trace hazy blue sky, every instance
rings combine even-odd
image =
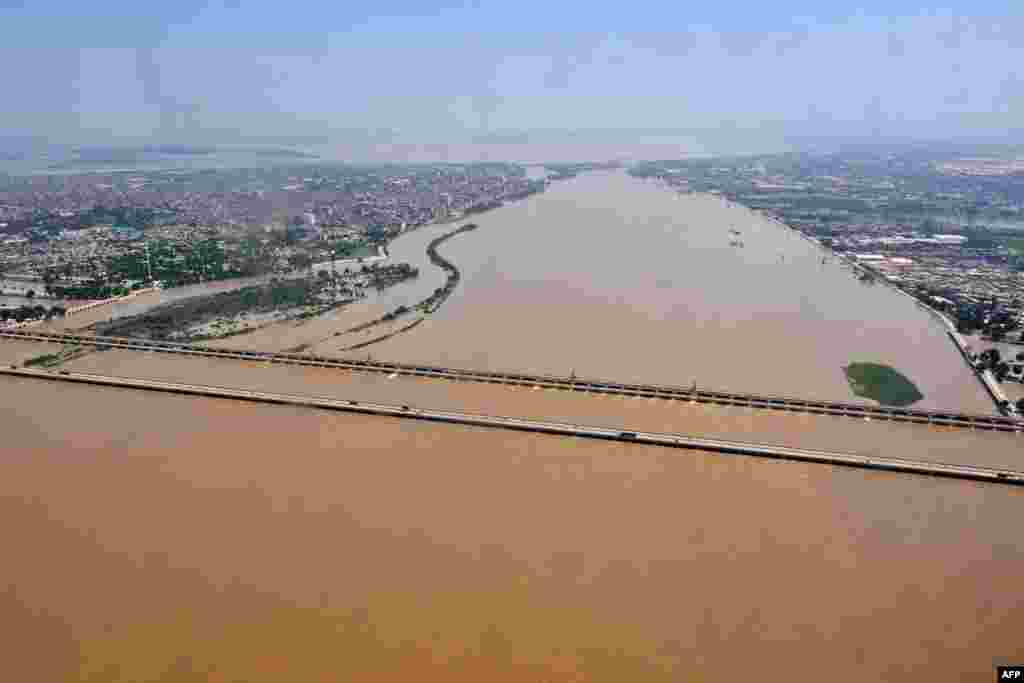
[[[0,0],[5,96],[0,112],[0,136],[41,135],[62,142],[108,141],[112,137],[188,141],[210,140],[225,136],[348,135],[363,129],[397,129],[407,138],[439,143],[469,133],[545,129],[687,129],[721,134],[736,130],[795,135],[998,136],[1024,127],[1024,10],[1019,0],[979,0],[935,8],[904,0],[869,0],[853,11],[806,0],[768,2],[520,2],[312,1],[190,0],[162,3],[115,0]]]

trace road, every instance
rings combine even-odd
[[[0,339],[15,339],[67,344],[74,344],[139,351],[222,358],[253,362],[266,362],[382,373],[521,386],[532,386],[581,392],[610,394],[786,411],[862,418],[866,420],[887,420],[1024,434],[1024,422],[1018,418],[910,409],[826,401],[805,400],[793,397],[746,394],[647,384],[631,384],[595,379],[558,377],[520,373],[487,372],[383,362],[345,360],[301,354],[241,351],[167,342],[25,330],[2,330]]]
[[[493,428],[507,429],[698,450],[737,455],[753,456],[879,470],[1017,485],[1024,485],[1024,472],[1011,470],[883,457],[718,439],[701,438],[684,434],[613,429],[605,427],[452,411],[434,410],[405,405],[376,403],[315,396],[294,395],[234,388],[143,379],[132,379],[94,374],[63,371],[1,368],[0,375],[31,378],[50,381],[80,383],[101,386],[286,405],[416,419]]]

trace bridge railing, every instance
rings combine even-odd
[[[528,374],[513,372],[465,370],[401,363],[332,358],[306,354],[258,352],[261,360],[280,361],[389,372],[442,375],[455,378],[505,380],[587,391],[593,390],[646,395],[657,393],[684,400],[725,401],[758,407],[788,407],[826,410],[856,415],[922,419],[944,421],[955,420],[994,425],[1005,425],[1020,429],[1021,421],[1010,417],[932,410],[899,408],[803,398],[781,395],[749,394],[657,384],[634,384],[586,378]],[[41,331],[20,333],[15,331],[8,334],[56,338],[79,343],[120,345],[125,347],[150,348],[252,360],[253,352],[178,343],[105,336],[90,336]]]

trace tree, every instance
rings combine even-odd
[[[957,322],[957,331],[961,334],[966,335],[970,335],[974,333],[976,329],[969,320],[959,319]]]
[[[994,369],[994,374],[997,381],[1003,382],[1009,372],[1009,365],[1004,361],[997,364]]]
[[[299,270],[307,268],[312,265],[312,258],[305,254],[297,254],[289,257],[288,260],[290,265],[295,269]]]
[[[990,348],[980,354],[980,358],[988,367],[993,368],[1001,361],[1001,355],[998,349],[994,348]]]

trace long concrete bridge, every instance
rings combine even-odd
[[[28,330],[0,330],[0,339],[27,340],[63,344],[89,345],[102,349],[115,349],[229,359],[249,362],[270,363],[436,378],[595,393],[622,395],[825,415],[845,416],[867,420],[885,420],[1024,434],[1024,421],[1010,417],[912,409],[804,399],[792,397],[691,389],[686,387],[613,382],[604,380],[518,373],[477,371],[409,364],[338,359],[304,354],[233,350],[170,342]]]
[[[704,438],[676,433],[633,431],[603,427],[452,411],[433,410],[404,405],[385,404],[326,397],[294,395],[205,385],[188,384],[146,379],[135,379],[65,371],[25,369],[0,369],[0,376],[7,376],[186,395],[238,400],[269,404],[290,405],[317,409],[389,416],[492,428],[544,433],[737,455],[752,456],[822,464],[1024,486],[1024,472],[975,466],[921,461],[807,449],[779,445]]]

